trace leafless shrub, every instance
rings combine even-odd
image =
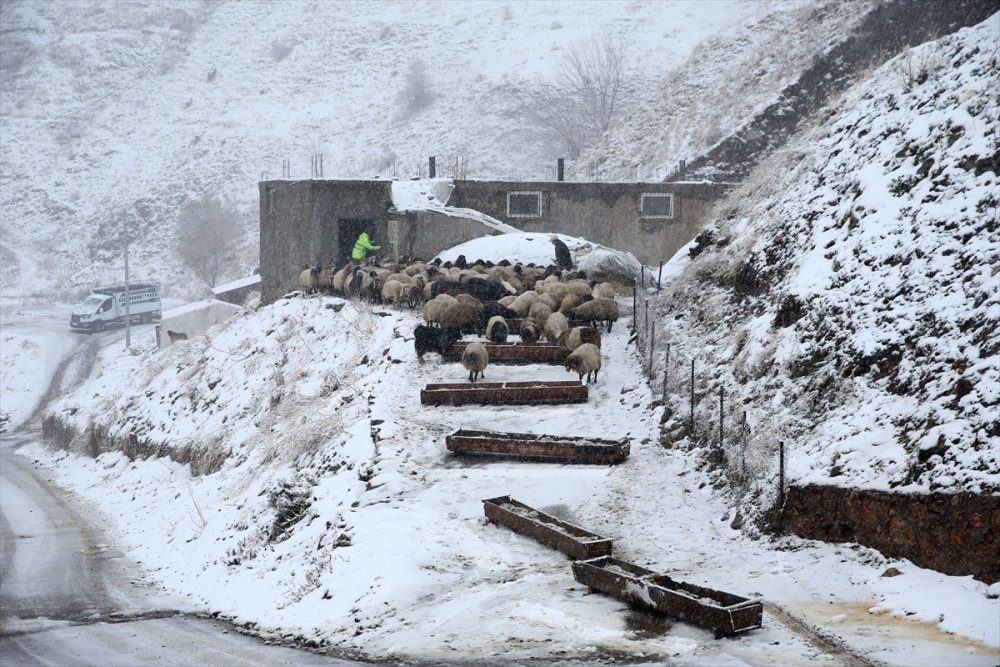
[[[553,80],[537,79],[532,86],[518,97],[516,112],[525,124],[558,142],[569,158],[577,158],[593,137],[607,131],[620,114],[629,97],[633,78],[628,63],[628,53],[624,40],[610,35],[603,35],[568,50],[560,61],[557,76]]]
[[[620,37],[604,34],[584,44],[571,48],[561,62],[559,76],[560,82],[583,107],[585,116],[593,129],[601,133],[607,131],[626,100],[632,77],[627,66],[628,62],[627,46]]]
[[[519,96],[516,113],[521,121],[544,136],[558,143],[560,149],[571,159],[578,158],[586,145],[590,135],[587,122],[580,106],[567,89],[555,84],[539,79],[529,91],[525,91]]]
[[[217,197],[205,194],[199,199],[190,201],[182,207],[178,216],[176,249],[179,258],[196,272],[196,273],[210,288],[216,285],[225,257],[235,244],[239,231],[238,215],[236,211],[229,208]]]
[[[279,538],[286,534],[289,529],[302,518],[311,505],[311,493],[317,481],[307,476],[299,476],[290,480],[283,480],[278,482],[277,486],[268,492],[268,505],[275,510],[275,517],[269,533],[269,542],[280,541]]]
[[[270,53],[271,57],[274,62],[280,62],[286,58],[293,50],[293,44],[290,43],[284,40],[276,40],[272,43]]]
[[[908,93],[916,86],[925,83],[932,72],[943,65],[943,58],[938,52],[926,49],[915,54],[915,49],[910,49],[905,56],[897,60],[895,68],[903,82],[903,90]]]
[[[412,60],[404,82],[404,87],[399,96],[403,108],[400,115],[404,117],[410,116],[429,106],[433,100],[433,93],[427,73],[425,64],[421,58],[417,57]]]

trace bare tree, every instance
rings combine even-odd
[[[204,194],[201,198],[189,201],[181,209],[178,217],[176,250],[180,259],[195,271],[198,276],[210,287],[215,287],[226,256],[235,244],[239,230],[239,221],[237,211],[229,208],[216,196]]]
[[[417,56],[411,61],[410,66],[405,78],[404,87],[399,95],[403,110],[402,116],[407,116],[415,114],[430,105],[434,97],[433,92],[424,61]]]
[[[583,114],[580,106],[569,90],[555,83],[550,83],[539,79],[527,93],[521,95],[517,105],[517,112],[522,121],[559,143],[561,149],[571,159],[578,158],[586,144],[590,133],[588,123]]]
[[[561,84],[583,108],[583,113],[596,132],[603,133],[609,129],[628,93],[631,75],[627,67],[628,57],[626,44],[620,37],[604,34],[584,44],[572,47],[560,62],[559,79]]]
[[[633,77],[628,66],[628,53],[624,40],[605,34],[568,50],[560,62],[556,77],[550,82],[540,78],[517,99],[516,112],[528,125],[557,141],[570,159],[578,157],[595,134],[602,134],[609,129],[627,102]]]

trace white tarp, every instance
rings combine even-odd
[[[233,315],[243,310],[242,307],[214,299],[210,299],[183,305],[164,312],[157,330],[158,337],[157,344],[160,349],[171,345],[171,340],[167,332],[171,331],[185,335],[190,338],[202,333],[212,326],[226,320]]]
[[[453,217],[462,218],[477,222],[491,229],[504,233],[520,233],[520,230],[474,209],[446,206],[454,187],[453,179],[420,179],[408,181],[393,181],[391,192],[394,212],[409,212],[430,211]]]
[[[230,291],[258,284],[261,282],[261,276],[258,274],[254,274],[249,276],[232,281],[212,288],[213,294],[218,295]]]

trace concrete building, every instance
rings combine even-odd
[[[410,200],[402,204],[392,180],[334,180],[266,181],[260,182],[260,263],[262,303],[270,303],[297,288],[297,275],[306,266],[344,264],[358,235],[364,230],[382,249],[379,254],[388,259],[430,259],[442,250],[474,238],[509,230],[557,233],[581,237],[611,248],[630,252],[650,266],[668,258],[697,235],[713,206],[729,186],[710,183],[611,183],[479,181],[435,179],[438,194],[423,198],[426,205]]]

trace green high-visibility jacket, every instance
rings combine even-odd
[[[381,246],[373,245],[370,240],[367,232],[362,232],[358,238],[352,250],[352,258],[357,260],[364,259],[368,251],[380,250]]]

